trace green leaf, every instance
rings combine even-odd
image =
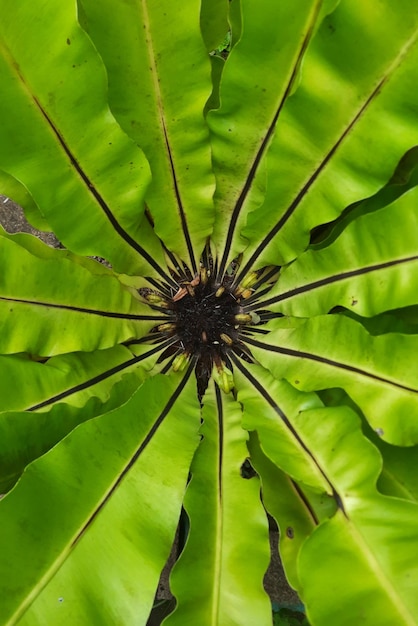
[[[214,170],[217,182],[215,197],[215,207],[218,213],[214,235],[214,240],[220,254],[225,243],[219,270],[221,275],[238,249],[237,243],[243,248],[242,242],[237,242],[230,251],[236,223],[240,216],[243,204],[252,207],[260,205],[265,183],[261,174],[261,180],[254,180],[272,134],[278,116],[296,76],[302,54],[308,42],[318,15],[320,4],[319,0],[298,0],[289,4],[268,0],[263,3],[263,11],[251,1],[242,2],[243,22],[241,38],[229,55],[223,72],[220,90],[221,108],[209,113],[207,117],[212,136]],[[283,46],[284,38],[289,44]]]
[[[247,436],[241,426],[240,406],[216,387],[214,394],[212,390],[205,395],[202,433],[203,439],[195,455],[191,469],[192,478],[187,491],[184,504],[190,520],[190,533],[183,553],[171,576],[171,588],[177,600],[177,610],[163,623],[169,626],[190,624],[234,626],[242,625],[244,616],[247,623],[269,624],[271,620],[271,608],[269,600],[262,586],[262,580],[269,561],[268,529],[267,520],[260,501],[258,480],[254,478],[244,480],[239,472],[248,454],[246,443]],[[190,566],[195,574],[190,578]]]
[[[414,188],[388,207],[358,218],[350,224],[331,245],[319,250],[309,250],[303,254],[292,264],[282,270],[278,281],[269,294],[267,301],[261,302],[260,306],[288,315],[304,317],[327,313],[334,307],[340,305],[360,315],[372,316],[388,310],[415,304],[418,287],[418,262],[417,245],[418,215],[415,209],[418,199],[418,188]]]
[[[298,562],[301,585],[300,593],[308,608],[308,618],[314,624],[338,624],[349,626],[362,620],[364,624],[378,624],[384,626],[395,624],[415,625],[418,606],[414,582],[418,574],[418,569],[414,552],[409,547],[417,540],[418,508],[416,504],[402,500],[382,496],[375,490],[375,483],[381,468],[380,454],[362,434],[358,417],[349,409],[340,407],[337,418],[336,409],[320,409],[312,411],[316,418],[307,420],[302,413],[295,419],[317,459],[341,496],[341,507],[335,516],[321,524],[306,541],[302,547]]]
[[[81,408],[92,395],[107,399],[110,387],[126,373],[136,370],[141,377],[140,368],[151,369],[158,357],[159,347],[141,346],[141,350],[135,349],[136,355],[124,346],[116,346],[109,349],[86,353],[81,352],[62,355],[39,361],[28,355],[18,355],[0,356],[0,392],[2,401],[1,410],[40,410],[61,400]]]
[[[242,13],[241,0],[230,0],[229,15],[229,20],[231,27],[231,48],[234,47],[241,37],[242,31]]]
[[[276,520],[280,528],[279,546],[282,563],[289,583],[295,588],[300,587],[299,576],[297,569],[297,560],[301,547],[316,525],[317,521],[312,515],[301,495],[296,488],[295,483],[264,454],[255,433],[251,433],[250,437],[249,448],[251,455],[251,461],[261,479],[263,503],[268,511]]]
[[[197,403],[188,370],[186,377],[156,377],[144,384],[126,405],[112,412],[81,425],[48,454],[28,467],[15,489],[0,502],[0,510],[2,521],[0,578],[4,583],[5,594],[0,608],[2,622],[34,625],[45,623],[112,623],[135,624],[144,622],[151,608],[160,572],[168,556],[176,527],[191,458],[198,441],[197,431],[199,426]],[[173,446],[177,453],[165,455],[167,445]]]
[[[405,193],[418,185],[418,146],[412,146],[402,157],[396,167],[389,181],[371,197],[355,202],[347,207],[338,218],[329,224],[321,225],[312,231],[311,236],[311,243],[313,248],[317,249],[325,247],[334,241],[338,236],[352,221],[360,216],[379,210],[395,202]]]
[[[40,230],[49,231],[50,227],[40,212],[39,209],[28,191],[23,184],[19,182],[9,174],[1,170],[0,171],[0,186],[1,194],[13,199],[18,205],[25,208],[25,213],[26,217],[32,225]]]
[[[19,181],[23,180],[35,201],[61,241],[72,250],[81,254],[105,256],[119,271],[158,273],[157,261],[163,262],[158,244],[142,214],[141,206],[150,178],[148,164],[137,146],[126,137],[110,114],[106,98],[106,82],[104,68],[89,39],[76,23],[74,6],[54,0],[48,0],[48,10],[40,11],[36,5],[26,0],[17,5],[9,0],[1,0],[0,10],[9,17],[0,26],[0,77],[3,95],[0,105],[0,117],[9,121],[0,128],[0,167]],[[41,53],[46,48],[52,52],[46,56]],[[147,249],[143,248],[145,236]],[[86,99],[86,92],[93,95]]]
[[[48,248],[48,260],[33,256],[10,238],[0,237],[0,264],[7,268],[0,280],[0,320],[2,328],[0,347],[3,354],[27,351],[38,356],[47,356],[80,350],[88,351],[107,348],[119,343],[142,336],[160,321],[166,319],[135,298],[113,275],[93,275],[82,266],[62,257],[60,252]],[[25,323],[30,317],[32,324]]]
[[[48,451],[78,425],[96,416],[107,412],[119,406],[129,399],[138,388],[145,377],[144,370],[137,367],[136,371],[123,375],[120,380],[115,383],[114,378],[108,376],[105,383],[90,387],[89,398],[84,406],[80,406],[76,399],[78,394],[63,394],[64,400],[68,403],[60,402],[55,404],[45,403],[48,410],[17,412],[7,411],[0,413],[0,493],[5,493],[11,489],[28,464]]]
[[[294,389],[285,381],[275,380],[272,375],[261,367],[255,365],[248,368],[235,360],[234,377],[238,389],[237,398],[243,407],[243,427],[250,431],[256,431],[264,454],[292,478],[321,492],[330,491],[330,487],[326,480],[319,470],[315,460],[303,444],[293,426],[293,418],[301,411],[310,407],[321,406],[320,400],[313,394],[304,394]]]
[[[212,109],[218,108],[220,104],[219,91],[220,82],[225,63],[223,57],[216,55],[211,56],[211,65],[212,73],[211,71],[212,82],[213,86],[211,95],[207,101],[205,108],[205,113]]]
[[[357,406],[342,389],[329,389],[320,393],[321,398],[327,406],[347,405],[357,413],[362,421],[363,432],[379,451],[383,460],[383,467],[377,483],[378,490],[385,495],[398,497],[416,502],[418,501],[418,482],[415,470],[418,460],[418,446],[406,447],[395,446],[384,441],[370,426]]]
[[[379,449],[384,460],[384,465],[383,470],[378,482],[379,491],[386,495],[390,495],[410,500],[414,502],[418,502],[418,482],[416,476],[415,470],[418,460],[418,447],[403,448],[386,444],[386,442],[380,440],[374,443]]]
[[[81,0],[85,25],[105,62],[109,77],[109,96],[112,110],[125,131],[141,146],[150,162],[153,174],[152,184],[147,193],[146,200],[155,223],[155,231],[169,249],[185,261],[189,262],[195,274],[198,270],[198,260],[212,229],[213,216],[212,199],[214,188],[208,131],[203,118],[202,111],[211,91],[209,62],[201,37],[199,26],[200,0],[192,0],[180,4],[165,0],[158,2],[127,0],[114,11],[114,0],[106,0],[100,4],[91,0]]]
[[[113,276],[115,275],[112,269],[109,268],[108,265],[98,261],[94,258],[80,256],[65,248],[57,248],[53,247],[31,233],[23,232],[10,233],[4,230],[0,226],[0,236],[11,241],[16,243],[29,253],[43,259],[50,259],[54,260],[61,259],[69,259],[73,262],[86,267],[92,274],[105,274]]]
[[[391,445],[384,441],[371,429],[365,420],[363,420],[363,430],[368,437],[378,449],[383,459],[383,469],[377,482],[378,490],[385,495],[393,496],[418,502],[418,482],[415,470],[418,462],[418,446],[408,447],[408,448]]]
[[[0,623],[31,626],[152,623],[158,615],[152,609],[159,578],[173,545],[183,504],[191,527],[171,580],[177,607],[166,624],[272,624],[271,605],[262,585],[269,557],[268,526],[263,506],[279,521],[281,558],[290,581],[305,602],[313,626],[417,625],[417,375],[418,337],[416,203],[418,148],[416,71],[418,59],[418,7],[406,0],[292,0],[255,3],[251,0],[123,1],[62,3],[58,0],[0,0],[5,19],[0,23],[0,190],[21,203],[35,224],[53,228],[67,249],[54,251],[28,235],[0,234],[0,399],[0,494],[0,567]],[[211,45],[224,55],[213,59]],[[104,265],[85,256],[103,257]]]
[[[228,16],[229,12],[229,0],[202,0],[201,5],[200,22],[202,33],[206,48],[209,53],[213,51],[221,45],[229,30]]]
[[[341,512],[331,520],[320,527],[304,547],[300,556],[300,569],[305,571],[301,577],[304,588],[303,596],[308,608],[308,617],[312,624],[327,624],[335,622],[342,626],[351,626],[362,620],[364,624],[387,626],[399,625],[416,626],[417,608],[413,598],[415,586],[410,581],[417,579],[416,561],[409,547],[416,542],[417,512],[416,506],[411,503],[387,499],[378,503],[365,503],[365,513],[360,521],[363,527],[370,531],[366,534],[361,533],[347,521]],[[410,609],[402,597],[405,589],[408,594]],[[388,555],[387,545],[391,549]]]
[[[315,226],[335,220],[347,205],[372,195],[389,180],[399,160],[411,146],[418,143],[416,119],[418,111],[418,96],[415,87],[415,70],[418,60],[418,8],[406,0],[395,5],[389,0],[375,0],[365,3],[359,0],[341,2],[333,13],[325,18],[304,58],[302,79],[297,91],[283,107],[268,155],[268,188],[263,205],[250,215],[243,235],[250,240],[248,265],[284,264],[292,260],[307,247],[310,230]]]
[[[372,338],[357,322],[342,316],[317,316],[309,320],[302,320],[293,327],[276,330],[261,340],[246,339],[257,359],[278,378],[284,377],[294,386],[304,391],[342,387],[359,406],[374,430],[387,441],[400,445],[412,445],[418,441],[417,416],[415,408],[418,390],[416,384],[418,376],[417,365],[413,356],[418,349],[418,337],[393,333]],[[282,325],[289,325],[287,321]]]

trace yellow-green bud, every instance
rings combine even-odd
[[[228,335],[224,333],[221,333],[220,336],[223,342],[230,346],[231,344],[232,346],[233,342],[232,338]]]
[[[172,332],[176,330],[176,325],[172,323],[163,323],[165,324],[161,324],[158,326],[158,330],[162,332]]]
[[[163,299],[160,295],[153,293],[148,293],[145,297],[145,299],[149,302],[153,304],[160,304],[165,301]]]
[[[234,385],[234,381],[232,372],[227,368],[223,362],[220,366],[214,366],[213,373],[213,377],[215,381],[218,385],[225,393],[229,393],[233,389]]]
[[[247,324],[252,322],[252,318],[250,314],[240,313],[241,314],[236,314],[234,317],[235,322],[238,324]]]
[[[184,370],[187,364],[188,360],[188,354],[186,353],[181,353],[176,356],[173,361],[172,368],[174,372],[180,371],[180,372]]]
[[[258,277],[258,276],[257,272],[250,272],[250,273],[246,275],[242,282],[240,286],[244,289],[249,288],[257,281]]]

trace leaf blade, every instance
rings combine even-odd
[[[247,339],[247,343],[254,349],[254,353],[275,376],[284,377],[293,385],[305,391],[342,387],[360,407],[371,425],[385,440],[400,445],[413,445],[417,439],[415,410],[417,392],[415,366],[411,355],[417,340],[415,336],[392,333],[372,338],[360,324],[342,315],[316,316],[308,320],[290,321],[290,328],[283,328],[288,322],[276,324],[282,326],[282,330],[276,330],[264,340]],[[396,415],[402,415],[402,420],[395,420]],[[335,337],[341,338],[339,342],[335,342]]]
[[[329,247],[318,250],[312,249],[300,255],[294,263],[282,270],[280,278],[269,294],[268,300],[259,304],[287,315],[302,317],[328,313],[334,307],[338,305],[368,317],[393,309],[409,306],[415,303],[418,250],[416,234],[418,223],[414,208],[418,192],[416,187],[391,205],[376,212],[361,216],[352,222]],[[390,293],[390,303],[386,295]]]
[[[108,259],[120,271],[158,273],[164,259],[158,242],[153,236],[143,216],[143,197],[150,178],[148,163],[139,149],[122,131],[110,114],[107,103],[104,69],[91,43],[76,22],[74,8],[52,0],[48,0],[48,11],[39,13],[36,6],[26,1],[18,6],[7,0],[2,0],[2,10],[9,15],[8,21],[1,24],[0,72],[4,96],[0,105],[1,114],[9,123],[1,127],[0,166],[19,181],[23,180],[30,193],[61,241],[76,252],[87,255],[98,255]],[[55,53],[34,63],[34,49],[40,51],[45,44]],[[44,184],[46,170],[54,185]],[[141,238],[147,236],[147,250],[141,246]],[[86,91],[95,95],[88,99],[83,98]],[[65,211],[56,210],[60,205],[66,207]]]
[[[2,618],[34,624],[41,623],[47,614],[52,622],[60,619],[75,620],[104,619],[110,615],[127,623],[137,623],[138,614],[145,620],[151,606],[159,574],[170,549],[176,526],[189,465],[195,447],[198,441],[194,391],[191,385],[183,391],[188,379],[188,375],[181,381],[160,377],[149,380],[125,406],[82,425],[48,455],[31,465],[18,485],[1,503],[4,539],[8,538],[9,547],[3,551],[2,565],[9,575],[0,577],[8,591],[7,600],[1,607]],[[118,577],[120,583],[117,598],[104,591],[113,577],[99,576],[100,564],[97,560],[97,540],[106,527],[115,543],[102,544],[102,564],[112,562],[111,572],[115,573],[114,548],[118,547],[119,560]],[[174,456],[166,457],[159,469],[167,472],[164,482],[153,472],[146,477],[145,467],[153,467],[155,456],[159,457],[168,438],[179,442],[179,453],[173,466]],[[30,563],[23,578],[12,545],[14,541],[24,541],[27,550],[19,550],[20,555]],[[14,524],[14,516],[23,506],[31,519],[30,532],[21,532],[26,523]],[[153,515],[147,512],[146,501],[151,508],[166,508],[165,522],[156,529]],[[44,534],[44,504],[45,498],[48,502],[50,528],[54,530],[47,541]],[[131,582],[131,566],[135,571],[143,595],[139,596]],[[76,573],[85,581],[81,586],[69,584]],[[158,541],[149,542],[144,538],[157,530]],[[143,405],[149,389],[153,389],[153,401]],[[142,550],[132,550],[132,543],[140,544],[146,540]],[[63,524],[61,514],[63,505],[68,512]],[[143,561],[141,551],[154,553]],[[182,398],[182,409],[175,403],[180,394]],[[99,567],[93,578],[91,567]],[[97,594],[101,601],[89,602]],[[107,596],[110,601],[107,607],[102,602]],[[61,472],[51,471],[52,467],[61,468]],[[86,437],[87,446],[79,444]],[[143,419],[137,420],[137,410]]]
[[[389,179],[398,161],[417,140],[414,111],[418,108],[416,97],[410,86],[411,77],[418,53],[417,36],[418,13],[408,2],[402,8],[402,20],[397,19],[401,13],[394,13],[392,3],[367,4],[342,2],[323,23],[306,55],[301,85],[284,109],[268,156],[272,171],[280,171],[280,176],[271,177],[264,205],[250,217],[243,233],[251,242],[247,264],[260,266],[271,263],[282,264],[289,262],[302,250],[306,248],[311,227],[334,220],[347,205],[373,194]],[[264,237],[257,225],[262,221],[268,235]],[[363,145],[373,145],[374,150],[365,155]],[[385,132],[388,125],[397,130],[392,133]],[[316,115],[306,116],[306,110],[314,111]],[[360,36],[365,46],[356,45]],[[321,85],[327,85],[326,99]],[[261,234],[262,242],[254,242]],[[365,52],[374,49],[373,56]]]
[[[3,354],[25,352],[46,357],[67,352],[90,351],[109,348],[118,343],[143,336],[154,326],[166,318],[138,300],[124,287],[113,273],[94,274],[80,264],[72,262],[71,257],[63,258],[60,252],[46,247],[45,258],[34,256],[10,237],[0,236],[0,265],[5,268],[0,280],[0,318],[3,330],[0,340],[0,348]],[[32,320],[32,324],[26,324],[28,317]]]
[[[318,15],[320,3],[313,0],[308,3],[302,2],[288,6],[269,1],[265,3],[261,12],[250,2],[245,2],[242,7],[244,17],[242,33],[239,41],[230,54],[224,68],[220,88],[221,108],[209,113],[207,118],[211,132],[214,157],[214,170],[217,180],[215,203],[217,214],[214,242],[220,251],[225,247],[218,272],[223,275],[229,259],[233,257],[242,241],[233,243],[234,232],[244,203],[259,204],[264,187],[263,174],[256,176],[281,109],[295,79],[301,56],[308,42]],[[293,36],[290,46],[282,47],[279,43],[290,31]],[[263,58],[263,73],[260,75],[259,58]],[[247,103],[245,109],[241,105],[243,97]],[[275,91],[270,86],[279,83]]]
[[[342,495],[343,509],[316,529],[302,547],[299,559],[299,571],[301,578],[302,594],[307,593],[308,616],[319,625],[330,623],[338,614],[341,624],[348,625],[361,618],[366,623],[396,624],[416,625],[416,609],[417,601],[410,581],[416,579],[417,569],[411,546],[418,544],[417,525],[418,508],[415,503],[383,496],[376,491],[376,480],[382,465],[380,456],[377,451],[361,432],[359,419],[350,409],[340,407],[338,420],[330,409],[316,409],[316,419],[307,420],[301,415],[297,418],[301,431],[310,443],[319,462]],[[322,554],[319,577],[311,576],[312,558],[319,548]],[[314,589],[317,594],[315,601],[311,595]],[[322,593],[317,587],[321,579]],[[316,431],[319,426],[321,434],[319,438]]]
[[[193,0],[186,5],[176,5],[166,0],[156,4],[147,0],[125,2],[114,16],[112,0],[107,0],[101,7],[89,0],[80,0],[86,17],[86,26],[102,55],[109,73],[110,103],[115,115],[126,132],[141,146],[150,162],[153,173],[153,180],[147,192],[146,200],[154,221],[156,232],[169,249],[190,265],[192,272],[197,273],[199,256],[212,229],[213,215],[212,198],[214,183],[211,167],[209,137],[202,112],[211,90],[209,61],[201,37],[199,27],[200,2]],[[136,97],[139,90],[142,98]]]
[[[196,620],[201,624],[233,626],[242,623],[243,607],[248,619],[268,623],[271,618],[270,602],[262,587],[262,577],[268,564],[269,556],[267,536],[267,522],[259,498],[258,486],[254,479],[244,480],[240,474],[240,467],[247,454],[245,443],[246,437],[240,426],[239,406],[217,389],[214,395],[211,389],[204,410],[205,424],[202,431],[204,438],[197,452],[192,468],[193,476],[185,497],[185,507],[190,517],[191,529],[185,549],[171,576],[173,591],[178,601],[177,609],[164,623],[170,626],[177,624],[195,624]],[[188,567],[192,562],[196,576],[191,581]],[[205,559],[197,558],[205,548]],[[239,523],[240,533],[235,532]],[[247,558],[240,556],[245,552]]]

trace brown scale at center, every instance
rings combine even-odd
[[[249,362],[254,362],[251,352],[246,344],[246,338],[252,331],[253,326],[264,322],[253,304],[248,305],[248,299],[254,291],[253,286],[262,272],[270,279],[274,272],[268,267],[268,271],[252,272],[240,286],[234,286],[233,269],[224,276],[221,286],[212,275],[213,268],[202,264],[200,273],[193,278],[190,275],[182,280],[178,277],[178,291],[170,296],[163,295],[164,289],[159,293],[149,289],[141,289],[140,293],[154,309],[166,314],[167,322],[158,325],[152,331],[172,340],[169,345],[158,358],[159,363],[171,357],[168,367],[172,367],[175,371],[182,370],[190,360],[194,362],[199,398],[201,399],[205,392],[214,367],[214,377],[217,371],[218,383],[225,391],[233,387],[231,353]]]
[[[209,281],[205,284],[200,284],[193,288],[193,296],[189,293],[171,305],[172,310],[175,316],[176,333],[185,352],[200,358],[211,356],[216,362],[216,354],[222,355],[222,346],[230,345],[237,339],[237,335],[235,315],[239,314],[241,309],[235,297],[229,292],[222,288],[215,291]]]

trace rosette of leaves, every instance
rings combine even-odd
[[[418,624],[417,393],[418,194],[415,188],[418,134],[418,5],[405,0],[308,0],[126,1],[0,0],[0,190],[22,205],[31,224],[56,233],[64,249],[51,249],[30,235],[0,233],[1,404],[0,429],[1,499],[0,619],[2,624],[146,624],[158,582],[173,542],[182,506],[190,522],[186,543],[170,578],[177,606],[164,624],[271,625],[271,604],[261,582],[269,562],[268,511],[279,523],[281,555],[288,579],[305,604],[311,625]]]

